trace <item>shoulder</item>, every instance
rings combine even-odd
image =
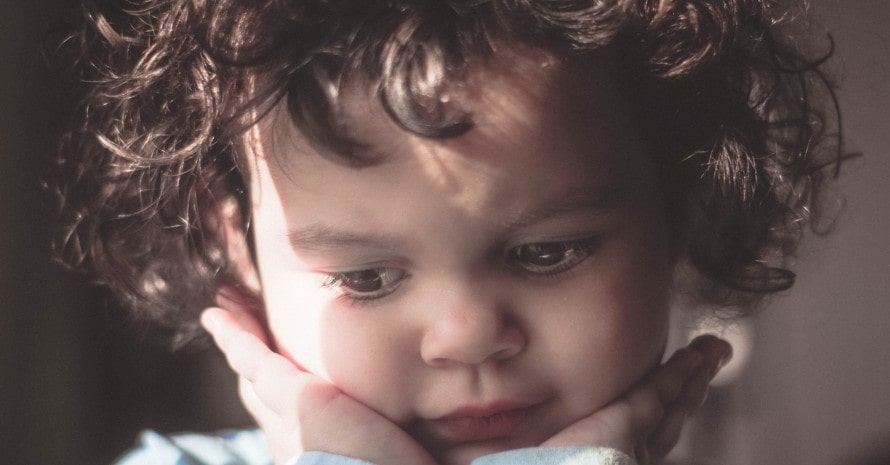
[[[473,461],[472,465],[520,465],[524,464],[545,465],[637,465],[632,458],[617,450],[599,447],[535,447],[529,448],[512,450],[481,457]]]
[[[188,433],[166,436],[153,431],[146,431],[141,434],[137,446],[119,459],[114,465],[205,465],[218,464],[241,465],[271,465],[272,461],[263,434],[258,430],[233,430],[210,434]]]

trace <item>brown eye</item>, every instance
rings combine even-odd
[[[584,261],[593,252],[598,238],[589,238],[580,240],[536,243],[524,244],[511,249],[509,253],[509,261],[516,267],[524,271],[538,275],[554,275],[569,270]]]
[[[339,279],[341,287],[346,287],[356,292],[365,293],[374,292],[380,290],[383,286],[383,275],[378,269],[370,269],[352,272],[340,273]]]
[[[346,297],[356,300],[370,300],[382,298],[392,293],[407,276],[407,272],[402,269],[381,267],[352,271],[329,273],[323,285],[325,287],[337,289]]]
[[[515,249],[514,258],[519,261],[536,266],[547,267],[557,265],[565,259],[567,253],[572,250],[564,243],[536,243],[534,244],[528,244],[520,246]]]

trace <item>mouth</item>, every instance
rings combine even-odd
[[[488,405],[463,407],[441,417],[424,421],[424,432],[432,436],[440,438],[444,442],[470,442],[506,439],[516,435],[521,432],[528,423],[529,418],[541,407],[543,403],[496,402]]]

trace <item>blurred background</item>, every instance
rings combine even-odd
[[[40,54],[48,31],[76,15],[75,0],[4,1],[0,5],[0,464],[107,464],[132,444],[139,430],[149,428],[165,432],[242,427],[251,424],[237,400],[233,381],[216,351],[198,348],[172,353],[151,342],[151,332],[130,323],[88,278],[66,272],[51,262],[49,248],[53,207],[40,182],[50,174],[58,140],[76,97],[59,70],[47,64]],[[678,458],[693,455],[697,463],[720,465],[777,464],[785,465],[890,464],[890,203],[890,4],[885,0],[813,0],[812,11],[838,44],[828,69],[838,80],[848,148],[866,155],[845,165],[837,190],[846,198],[847,208],[832,235],[811,240],[798,258],[798,284],[740,330],[748,343],[740,375],[714,389],[705,410],[698,417],[692,431],[706,431],[701,442],[692,433],[677,451]]]

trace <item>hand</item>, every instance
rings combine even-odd
[[[676,445],[687,417],[696,411],[705,401],[709,384],[718,371],[731,357],[732,350],[728,343],[713,336],[699,336],[687,346],[674,353],[671,358],[621,397],[589,416],[578,421],[548,440],[541,446],[587,445],[609,447],[622,451],[634,458],[641,465],[656,463]]]
[[[242,400],[265,434],[275,463],[280,465],[305,451],[321,451],[361,459],[380,465],[416,464],[431,465],[435,462],[427,451],[396,425],[381,415],[348,396],[331,384],[298,368],[284,357],[271,351],[265,342],[265,333],[253,317],[242,311],[211,308],[204,311],[201,320],[227,358],[229,364],[239,377],[239,389]]]

